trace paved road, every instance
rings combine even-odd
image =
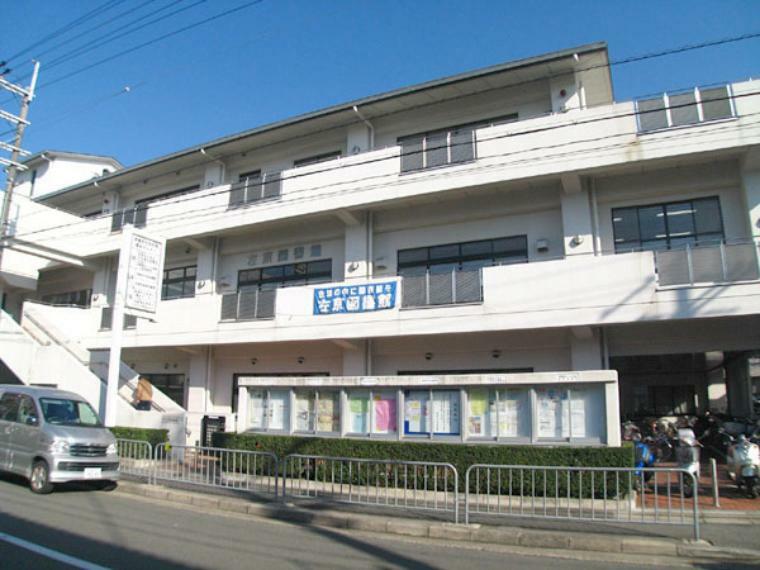
[[[585,559],[565,560],[513,553],[499,547],[473,548],[426,540],[416,541],[366,535],[239,516],[204,513],[199,508],[158,506],[145,499],[114,493],[100,492],[74,487],[46,496],[32,495],[21,480],[0,478],[0,563],[3,568],[89,568],[105,567],[114,568],[332,568],[424,569],[439,568],[517,569],[528,570],[559,566],[570,569],[587,570],[605,569],[622,564]],[[47,554],[30,552],[31,544],[52,549]],[[78,558],[68,563],[50,558],[57,554]],[[26,541],[20,546],[9,541]]]

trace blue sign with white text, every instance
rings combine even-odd
[[[371,283],[349,286],[345,285],[314,289],[314,296],[313,315],[371,312],[395,308],[396,300],[396,281],[383,283]]]

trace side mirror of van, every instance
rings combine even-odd
[[[36,416],[28,416],[25,422],[27,425],[34,426],[38,425],[38,420]]]

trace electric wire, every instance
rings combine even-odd
[[[382,183],[375,186],[366,186],[359,189],[353,188],[343,189],[311,196],[291,197],[295,194],[313,192],[322,188],[337,186],[333,183],[318,187],[306,188],[280,195],[279,200],[273,201],[255,202],[248,205],[257,208],[256,212],[301,202],[320,200],[351,193],[363,192],[406,183],[406,178],[398,178],[393,181]],[[200,208],[179,213],[151,217],[151,222],[183,222],[189,219],[201,217],[207,220],[222,216],[229,217],[236,215],[240,216],[250,210],[246,207],[230,209],[228,203],[217,206]],[[553,149],[557,149],[574,144],[589,143],[638,134],[637,130],[576,141],[559,143],[555,145],[544,145],[481,157],[477,160],[512,157],[522,154]],[[464,169],[460,168],[455,172],[426,173],[425,180],[447,178],[527,163],[535,163],[538,159],[534,157],[482,165],[477,165]],[[716,132],[734,129],[743,131],[757,127],[760,123],[756,122],[738,127],[732,122],[727,125],[715,126],[710,130],[696,133],[682,130],[669,136],[661,136],[657,141],[685,140],[709,136]],[[567,152],[543,156],[540,160],[557,162],[558,158],[604,151],[630,146],[630,140],[613,146],[608,145],[591,148],[574,149]],[[82,225],[93,220],[86,219],[54,227],[17,234],[16,238],[22,238],[47,232]],[[229,187],[225,189],[195,197],[180,198],[175,201],[168,200],[156,203],[155,206],[171,206],[193,199],[201,199],[230,192]],[[81,232],[58,233],[40,241],[56,240],[84,235],[92,236],[92,231],[89,229]],[[382,174],[344,182],[339,185],[353,184],[373,179],[387,178],[389,174]],[[760,115],[759,112],[745,115],[745,117]],[[164,226],[162,230],[170,230],[173,226]],[[110,217],[110,214],[99,218]]]
[[[86,22],[86,21],[111,9],[124,1],[122,0],[109,0],[98,7],[78,17],[61,27],[57,29],[5,59],[6,63],[14,61],[24,54],[45,43],[57,37],[62,35]]]
[[[479,160],[496,157],[501,157],[528,152],[532,152],[587,142],[594,142],[608,138],[638,134],[638,130],[629,132],[620,133],[587,139],[581,141],[563,142],[553,145],[547,145],[489,156],[478,156]],[[153,222],[167,217],[155,217],[155,210],[160,207],[173,206],[179,203],[208,198],[217,195],[231,193],[232,185],[230,187],[199,195],[195,194],[179,198],[159,201],[151,205],[154,215],[150,217]],[[319,190],[335,186],[386,178],[388,174],[382,174],[336,183],[330,183],[320,186],[315,186],[296,191],[287,192],[286,196]],[[504,133],[478,139],[480,143],[512,136],[519,136],[523,134],[533,134],[564,127],[575,126],[575,123],[566,123],[561,125],[551,125],[541,129],[532,130],[527,133]],[[344,166],[335,166],[319,170],[299,173],[283,178],[285,180],[329,172],[333,170],[345,168]],[[87,223],[95,219],[109,218],[113,214],[105,214],[92,218],[84,219],[61,225],[50,229],[59,229]],[[374,162],[398,159],[400,155],[396,152],[392,155],[357,163],[357,166]],[[627,114],[596,118],[595,120],[608,120],[632,115],[634,113],[625,113]],[[744,114],[745,118],[759,113]],[[760,92],[746,94],[747,96],[760,94]],[[49,229],[35,231],[34,233],[40,233]],[[428,173],[425,178],[429,179],[433,177]],[[208,212],[206,207],[201,211]],[[282,199],[277,204],[283,204]],[[732,124],[726,128],[733,128]],[[709,132],[715,132],[714,128]],[[258,206],[264,206],[260,202]]]

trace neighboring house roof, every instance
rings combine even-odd
[[[262,146],[344,125],[349,120],[360,121],[353,110],[356,106],[367,119],[420,106],[493,89],[515,85],[505,79],[518,77],[518,83],[544,79],[557,73],[575,71],[574,56],[587,55],[598,52],[601,60],[588,69],[600,71],[607,101],[612,102],[612,85],[608,67],[607,42],[597,42],[545,54],[499,64],[398,89],[344,103],[293,117],[217,139],[154,159],[47,194],[41,199],[46,200],[81,191],[96,185],[103,189],[115,189],[124,184],[130,184],[161,173],[161,169],[178,170],[194,166],[210,159],[202,153],[209,151],[226,154],[252,150],[252,144]],[[162,166],[169,161],[171,166]]]
[[[21,164],[31,164],[47,158],[60,158],[85,161],[107,163],[113,166],[117,169],[123,169],[124,167],[115,157],[92,154],[53,150],[45,150],[36,153],[23,160]]]

